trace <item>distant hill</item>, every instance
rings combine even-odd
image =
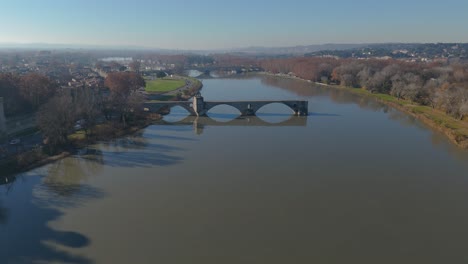
[[[281,54],[288,55],[302,55],[308,53],[320,51],[325,50],[343,50],[364,47],[370,44],[318,44],[314,45],[297,46],[289,47],[250,47],[231,50],[237,52],[256,54],[277,55]]]
[[[459,58],[464,59],[468,58],[468,43],[385,43],[383,44],[369,44],[364,46],[351,48],[344,50],[329,49],[306,53],[305,56],[333,56],[343,58],[365,58],[388,57],[396,59],[416,59],[455,58]]]
[[[468,43],[401,43],[363,44],[321,44],[286,47],[250,47],[234,49],[200,50],[189,50],[167,49],[153,48],[137,46],[117,46],[95,45],[69,44],[29,43],[25,44],[11,43],[0,43],[0,49],[19,50],[23,49],[36,50],[68,50],[66,49],[76,50],[119,51],[137,53],[143,51],[164,54],[197,54],[201,55],[216,54],[229,54],[249,57],[254,56],[259,58],[264,57],[315,56],[330,56],[342,58],[364,58],[387,57],[404,59],[441,58],[460,58],[464,59],[468,57]]]
[[[162,53],[177,54],[193,53],[194,54],[232,53],[243,54],[268,55],[302,55],[313,52],[325,50],[342,50],[362,47],[369,44],[328,44],[312,45],[288,47],[250,47],[234,49],[196,50],[163,49],[138,46],[119,46],[97,45],[75,44],[61,44],[39,43],[0,43],[0,49],[46,49],[59,50],[63,49],[98,50],[122,50],[145,51],[153,51]]]

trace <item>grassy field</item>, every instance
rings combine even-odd
[[[146,83],[146,91],[149,92],[160,92],[158,93],[172,91],[184,86],[185,85],[185,81],[184,80],[174,79],[158,79],[156,80],[147,80]]]

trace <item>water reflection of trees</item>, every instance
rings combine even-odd
[[[99,146],[101,150],[105,153],[106,158],[102,161],[106,166],[119,167],[142,167],[165,166],[173,165],[179,163],[183,158],[171,154],[174,152],[184,150],[182,148],[159,143],[154,143],[150,135],[143,136],[140,132],[131,137],[122,138]]]
[[[414,117],[398,110],[390,107],[388,107],[388,117],[392,120],[398,121],[402,125],[408,127],[416,127],[422,130],[430,131],[430,140],[432,145],[450,153],[450,155],[460,162],[460,163],[464,168],[468,169],[468,163],[466,162],[468,159],[468,151],[457,146],[449,142],[446,136],[442,133],[426,125]]]
[[[61,250],[65,247],[70,249],[86,247],[91,243],[90,239],[82,234],[68,230],[57,230],[51,227],[50,223],[60,219],[66,209],[73,208],[86,204],[93,200],[103,198],[106,194],[100,189],[85,183],[95,175],[103,173],[104,166],[127,167],[148,166],[174,164],[182,159],[170,154],[180,148],[161,144],[154,138],[137,134],[131,137],[119,139],[109,143],[103,143],[87,150],[82,150],[77,155],[59,161],[28,173],[24,183],[16,181],[6,197],[0,197],[0,263],[92,263],[92,260]],[[176,136],[174,140],[180,140]]]
[[[16,176],[14,175],[7,175],[5,176],[0,176],[0,187],[6,192],[4,193],[8,193],[13,186],[13,184],[16,180]],[[0,225],[2,224],[6,224],[8,217],[8,209],[3,206],[2,201],[2,197],[0,197]]]
[[[88,178],[99,173],[102,169],[102,161],[103,159],[102,152],[98,150],[90,148],[81,150],[80,151],[79,155],[63,159],[48,166],[48,174],[43,183],[48,189],[50,191],[60,196],[71,196],[84,188],[83,181]]]
[[[2,204],[2,200],[0,200],[0,225],[3,224],[5,224],[7,220],[7,216],[8,212],[6,208],[4,208]]]
[[[37,170],[36,174],[24,176],[24,183],[13,180],[18,176],[10,176],[9,185],[4,185],[7,195],[4,199],[10,202],[4,204],[0,199],[0,224],[4,224],[6,229],[13,230],[4,235],[0,229],[0,263],[91,263],[92,261],[86,258],[68,253],[59,249],[59,247],[80,248],[87,246],[91,242],[88,238],[78,232],[56,230],[50,227],[49,223],[59,219],[63,214],[62,209],[79,206],[93,199],[103,198],[104,194],[101,190],[83,183],[88,178],[99,173],[102,169],[102,152],[93,149],[81,150],[78,155],[64,159]],[[31,181],[39,181],[32,187],[27,185]],[[20,209],[17,205],[16,200],[22,201]],[[11,201],[13,207],[8,210],[7,206]],[[23,220],[28,218],[32,219],[25,224]]]
[[[468,159],[468,152],[452,144],[448,143],[448,139],[441,133],[427,126],[412,116],[379,102],[371,97],[363,96],[351,93],[343,89],[338,89],[300,80],[283,78],[272,76],[261,76],[261,82],[267,85],[290,91],[300,96],[308,97],[325,96],[331,99],[333,103],[344,104],[348,104],[353,103],[359,106],[360,108],[373,111],[381,111],[388,114],[389,119],[399,122],[402,125],[408,127],[418,127],[418,128],[431,131],[431,141],[434,146],[442,147],[449,151],[451,155],[465,164]]]
[[[63,213],[61,209],[77,205],[81,201],[102,197],[102,191],[89,186],[82,186],[78,193],[74,192],[74,202],[61,203],[63,197],[51,191],[44,182],[47,172],[43,175],[32,172],[20,177],[25,181],[17,181],[10,184],[2,190],[6,196],[2,197],[4,201],[0,206],[0,223],[5,227],[0,229],[0,263],[92,263],[92,261],[84,257],[68,253],[59,249],[63,247],[74,248],[81,248],[90,244],[90,240],[82,234],[71,231],[56,230],[50,227],[49,223],[59,219]]]
[[[293,92],[297,95],[307,97],[326,96],[330,98],[334,103],[343,104],[348,104],[353,103],[357,104],[361,108],[368,109],[374,111],[380,111],[386,106],[369,97],[360,96],[349,92],[345,90],[341,89],[335,89],[321,85],[300,80],[283,78],[272,76],[262,76],[261,81],[264,84],[271,86],[276,87]]]

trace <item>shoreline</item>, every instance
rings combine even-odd
[[[458,120],[450,116],[439,110],[433,109],[428,106],[418,105],[406,100],[398,99],[392,96],[384,94],[375,94],[359,88],[344,87],[337,85],[320,84],[328,88],[343,89],[357,95],[369,97],[373,98],[377,101],[386,105],[394,108],[417,119],[426,125],[444,134],[449,140],[451,142],[458,147],[464,149],[468,149],[468,136],[457,130],[462,129],[464,121],[462,120]]]
[[[462,132],[457,131],[457,129],[464,129],[464,124],[468,129],[468,124],[462,120],[457,120],[447,115],[441,111],[433,109],[428,106],[416,105],[411,102],[404,100],[385,94],[376,94],[360,88],[354,88],[337,85],[333,85],[309,81],[298,77],[281,74],[279,75],[266,72],[260,72],[256,74],[269,76],[286,79],[293,79],[333,89],[337,89],[346,91],[356,95],[370,97],[381,103],[396,109],[417,119],[429,127],[442,133],[456,146],[463,149],[468,149],[468,136]],[[126,128],[113,128],[112,133],[108,134],[96,135],[92,138],[71,140],[71,145],[56,155],[39,154],[40,158],[35,159],[27,155],[38,155],[34,149],[18,154],[0,164],[2,171],[1,178],[6,177],[31,170],[55,162],[72,155],[78,150],[101,141],[110,141],[115,139],[133,134],[147,127],[153,123],[162,119],[163,114],[157,114],[157,117],[148,117],[137,124]],[[203,87],[202,83],[196,90],[199,91]],[[25,164],[20,164],[25,161]]]
[[[125,128],[113,128],[112,133],[103,135],[96,135],[92,138],[84,139],[78,139],[70,140],[72,144],[56,155],[48,155],[42,152],[37,154],[38,149],[32,149],[16,155],[0,163],[0,167],[1,171],[0,175],[0,179],[16,174],[25,172],[55,162],[72,155],[78,151],[78,150],[101,141],[110,141],[119,138],[131,135],[141,130],[162,119],[165,113],[151,114],[144,119],[139,121],[138,124]],[[191,83],[190,87],[184,86],[175,90],[175,91],[184,90],[190,91],[188,95],[182,96],[183,101],[186,101],[203,88],[203,83],[198,79],[190,77],[184,77],[184,81],[190,79]],[[69,134],[70,137],[78,133]],[[167,92],[160,95],[165,95],[171,92]],[[23,162],[26,164],[21,164]]]
[[[259,74],[282,78],[298,80],[318,85],[329,88],[347,91],[354,94],[373,98],[377,101],[414,117],[429,127],[442,133],[456,146],[463,149],[468,149],[468,123],[462,120],[458,120],[450,116],[439,110],[433,109],[430,106],[418,105],[406,100],[396,98],[390,95],[373,93],[363,89],[321,83],[303,79],[295,76],[291,76],[283,74],[276,74],[265,72],[258,73]]]
[[[87,139],[79,139],[71,140],[71,144],[57,154],[53,155],[48,155],[42,152],[42,147],[39,149],[32,149],[16,155],[3,162],[0,166],[1,172],[0,179],[7,178],[13,175],[26,172],[60,160],[73,155],[79,150],[88,146],[101,142],[108,142],[113,140],[119,138],[131,135],[149,126],[155,122],[162,119],[162,115],[157,113],[157,117],[148,117],[144,120],[140,121],[138,124],[124,128],[114,129],[112,134],[102,135],[95,135],[94,137]],[[40,151],[40,154],[35,152]],[[69,136],[75,135],[73,133]],[[26,164],[22,164],[23,161]]]

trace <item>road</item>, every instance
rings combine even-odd
[[[42,136],[40,132],[35,132],[35,133],[21,137],[19,137],[20,141],[20,143],[16,144],[10,144],[10,141],[2,142],[0,144],[0,159],[3,159],[11,155],[17,154],[19,152],[26,151],[31,149],[38,145],[42,145]]]

